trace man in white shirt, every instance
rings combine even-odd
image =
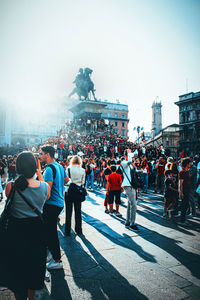
[[[131,184],[131,171],[130,166],[132,163],[132,159],[134,155],[129,148],[125,151],[125,158],[126,159],[122,160],[121,165],[123,173],[123,177],[124,177],[122,184],[122,188],[124,188],[124,191],[127,197],[128,202],[126,220],[125,227],[129,228],[136,232],[139,232],[139,229],[135,223],[137,206],[136,203],[136,189],[133,188]]]

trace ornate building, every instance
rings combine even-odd
[[[184,150],[187,155],[195,155],[196,153],[200,153],[200,92],[192,92],[179,96],[179,101],[175,102],[176,106],[177,104],[179,108],[179,114],[180,134],[180,150]]]

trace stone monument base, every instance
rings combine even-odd
[[[89,100],[83,100],[85,101],[80,101],[77,105],[73,106],[70,110],[73,114],[74,115],[74,119],[95,119],[100,119],[101,117],[102,109],[108,105],[101,102]]]

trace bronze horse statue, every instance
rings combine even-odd
[[[93,97],[96,102],[97,100],[95,94],[94,84],[91,79],[90,76],[92,73],[94,71],[89,68],[85,68],[84,71],[81,67],[79,70],[79,74],[78,74],[73,82],[76,86],[73,90],[69,95],[68,97],[70,97],[76,93],[79,97],[79,101],[80,99],[81,101],[83,96],[83,100],[90,100],[89,97],[90,92],[92,92]]]

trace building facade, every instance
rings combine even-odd
[[[63,99],[59,99],[59,101],[49,101],[48,104],[44,104],[45,108],[39,109],[34,103],[32,107],[31,105],[26,103],[22,104],[12,103],[12,104],[7,101],[0,101],[0,146],[16,146],[22,149],[25,145],[28,146],[45,142],[50,137],[55,137],[57,133],[65,124],[66,120],[72,118],[72,114],[68,110],[70,104],[66,106],[66,98]]]
[[[200,92],[192,92],[179,96],[179,101],[175,102],[175,103],[179,108],[179,114],[180,134],[180,151],[184,150],[185,154],[188,155],[194,155],[198,153],[200,153]]]
[[[166,151],[167,149],[167,151],[170,156],[177,157],[178,155],[179,146],[180,134],[179,127],[181,127],[177,124],[172,124],[162,129],[160,133],[156,136],[145,143],[146,146],[150,146],[151,145],[157,147],[163,146]]]
[[[95,120],[104,120],[105,124],[113,125],[112,126],[114,130],[114,131],[123,137],[128,138],[128,121],[129,123],[128,114],[128,105],[118,103],[108,102],[107,100],[101,101],[102,100],[95,101],[91,100],[88,100],[84,101],[73,101],[75,105],[69,110],[74,114],[74,120],[76,120],[81,119],[91,123],[91,124],[95,122]]]
[[[102,102],[107,105],[103,108],[102,113],[102,118],[107,119],[112,126],[113,124],[113,127],[116,133],[120,134],[123,137],[128,137],[128,121],[129,123],[128,114],[128,105],[118,103],[106,102]]]
[[[5,99],[0,99],[0,145],[10,145],[11,143],[11,107]]]

